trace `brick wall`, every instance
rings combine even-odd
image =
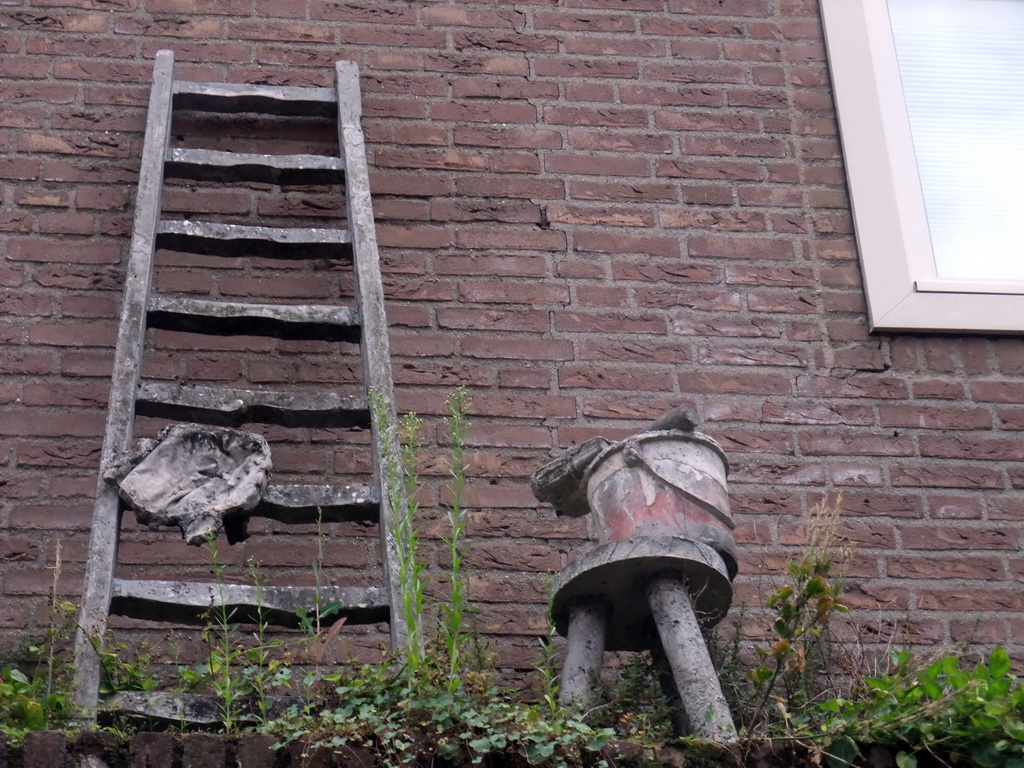
[[[473,395],[471,476],[473,596],[480,604],[478,622],[506,667],[530,666],[549,576],[586,540],[585,521],[557,519],[533,501],[526,478],[554,452],[594,435],[624,437],[678,403],[692,403],[729,454],[741,563],[738,596],[755,604],[802,540],[804,513],[825,495],[842,494],[846,533],[858,548],[850,570],[850,596],[866,642],[885,642],[902,626],[912,643],[1002,642],[1024,656],[1020,490],[1024,483],[1024,344],[1017,338],[869,334],[815,0],[526,0],[519,2],[311,0],[8,0],[0,10],[0,286],[0,525],[0,630],[10,639],[41,625],[58,539],[62,550],[61,590],[75,595],[82,575],[152,58],[159,48],[175,49],[181,78],[328,86],[337,58],[360,62],[379,237],[385,266],[399,408],[426,415],[428,442],[444,444],[436,419],[451,388],[464,383]],[[285,381],[352,384],[351,351],[294,342],[220,342],[164,333],[145,373],[155,378],[275,384]],[[182,294],[291,301],[344,299],[349,281],[329,263],[277,264],[161,257],[157,287]],[[168,190],[167,210],[233,221],[306,221],[342,215],[337,189],[216,188],[193,183]],[[350,475],[364,466],[358,447],[323,429],[287,436],[270,430],[278,470],[301,479]],[[311,531],[268,526],[222,556],[239,576],[248,557],[261,559],[271,580],[307,580],[316,545]],[[165,534],[128,530],[121,557],[128,574],[201,576],[209,570],[203,555]],[[178,138],[216,143],[227,127],[290,151],[313,150],[331,140],[331,126],[314,122],[297,135],[278,124],[197,122]],[[377,547],[368,531],[342,525],[327,554],[331,577],[359,584],[371,580]],[[423,461],[426,506],[438,499],[445,466],[432,452]],[[352,633],[342,651],[370,654],[380,635]],[[438,512],[427,509],[427,534],[439,534]],[[187,660],[195,647],[160,650]]]

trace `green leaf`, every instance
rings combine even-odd
[[[895,759],[898,768],[917,768],[918,764],[916,755],[901,751],[896,754]]]
[[[829,746],[826,755],[830,768],[849,768],[854,765],[856,760],[860,753],[855,742],[848,737],[842,737]]]
[[[936,678],[933,671],[933,667],[930,667],[918,674],[917,678],[919,684],[926,695],[932,700],[937,700],[942,697],[944,690],[944,686]]]
[[[1008,674],[1011,668],[1011,662],[1009,654],[1001,646],[997,646],[992,652],[989,659],[989,667],[991,678],[998,678]]]
[[[18,698],[22,706],[22,714],[25,726],[31,730],[45,730],[46,726],[46,716],[42,705],[38,702],[22,696]]]

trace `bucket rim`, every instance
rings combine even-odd
[[[586,488],[597,468],[612,454],[625,448],[626,445],[645,442],[670,441],[701,444],[713,450],[723,463],[724,475],[727,479],[730,469],[728,459],[722,446],[710,436],[701,432],[686,432],[679,430],[658,430],[639,433],[619,441],[612,443],[602,450],[588,465],[581,479],[581,486]]]

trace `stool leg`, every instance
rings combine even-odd
[[[688,716],[683,706],[682,700],[670,665],[661,646],[660,639],[655,639],[651,650],[652,658],[657,673],[659,685],[663,694],[669,703],[673,737],[680,738],[691,735],[693,731],[690,725]]]
[[[567,656],[563,670],[559,697],[562,704],[567,705],[573,703],[588,705],[594,702],[596,685],[602,664],[608,616],[608,606],[602,601],[584,601],[572,608],[567,633]]]
[[[675,576],[664,576],[654,580],[648,587],[647,593],[664,652],[668,660],[694,734],[700,738],[723,742],[736,741],[737,732],[693,609],[691,599],[682,581]]]

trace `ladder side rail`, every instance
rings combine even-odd
[[[117,558],[121,511],[117,487],[103,479],[118,455],[129,448],[132,440],[135,402],[146,323],[146,307],[150,288],[163,181],[163,166],[170,133],[174,57],[172,51],[160,51],[156,55],[136,201],[132,237],[126,274],[122,309],[116,347],[105,435],[100,462],[97,490],[75,652],[76,677],[75,704],[84,710],[82,717],[93,720],[97,706],[101,673],[100,659],[92,643],[102,643],[107,624]]]
[[[339,61],[336,65],[339,143],[345,166],[348,225],[351,234],[356,295],[362,322],[362,342],[361,347],[366,393],[368,397],[371,389],[379,393],[390,412],[392,424],[396,423],[388,332],[363,133],[361,127],[361,99],[358,66],[355,62]],[[400,454],[396,430],[382,431],[374,418],[372,426],[374,480],[380,501],[380,532],[383,572],[390,605],[390,643],[393,651],[404,655],[408,639],[398,574],[398,550],[392,523],[399,510],[393,509],[386,490],[382,457],[386,452],[397,458]]]

